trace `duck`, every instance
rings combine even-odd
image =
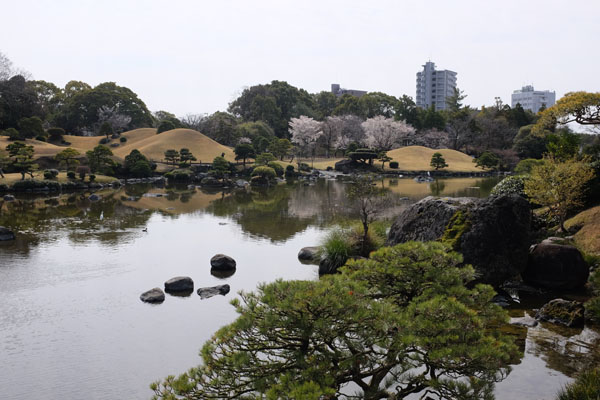
[[[146,228],[143,228],[142,230],[143,232],[147,232],[148,230],[147,226]]]

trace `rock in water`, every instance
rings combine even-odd
[[[568,290],[583,287],[587,281],[589,276],[589,268],[578,249],[573,246],[557,244],[549,240],[545,240],[541,243],[530,247],[528,263],[522,274],[524,281],[532,285],[550,289],[563,290]]]
[[[439,198],[430,196],[412,205],[397,217],[390,230],[387,242],[389,246],[413,240],[420,241],[441,240],[463,254],[464,263],[473,265],[477,274],[477,280],[497,286],[523,271],[527,263],[531,224],[531,214],[528,202],[517,194],[508,196],[493,196],[486,199],[464,198]]]
[[[544,305],[536,314],[536,320],[545,321],[570,327],[579,327],[584,325],[584,307],[581,303],[574,301],[569,301],[562,299],[553,299]]]
[[[228,256],[221,254],[217,254],[211,258],[210,263],[212,268],[216,270],[232,270],[236,269],[236,261],[232,258]]]
[[[510,323],[511,325],[527,327],[535,327],[538,325],[538,321],[532,317],[528,315],[527,315],[523,317],[518,317],[512,318],[510,319]]]
[[[317,253],[319,249],[319,247],[315,246],[313,247],[305,247],[300,250],[298,254],[298,259],[301,261],[318,262],[319,258],[317,257]]]
[[[165,299],[165,295],[162,289],[161,289],[157,287],[152,289],[145,292],[140,295],[140,299],[144,302],[151,303],[162,303]]]
[[[96,194],[93,194],[89,196],[88,199],[93,202],[99,201],[101,198],[100,196]]]
[[[212,287],[198,288],[197,292],[201,299],[205,299],[218,295],[226,295],[230,290],[230,286],[226,284],[224,285],[220,285]]]
[[[194,288],[193,280],[189,277],[174,277],[164,283],[165,291],[168,292],[192,292]]]
[[[4,241],[15,240],[15,233],[7,228],[0,226],[0,241]]]

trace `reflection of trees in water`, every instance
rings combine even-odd
[[[305,229],[311,224],[312,220],[295,216],[289,212],[289,203],[291,192],[290,188],[285,185],[280,185],[269,188],[253,188],[247,191],[235,191],[230,195],[212,202],[207,211],[219,216],[230,216],[239,224],[243,231],[253,236],[266,237],[273,241],[284,241],[295,235],[296,233]]]
[[[25,253],[42,242],[47,243],[57,240],[62,232],[66,232],[69,239],[74,242],[81,243],[94,239],[106,245],[114,245],[131,233],[126,230],[145,225],[152,212],[142,212],[122,205],[121,201],[117,200],[116,191],[103,191],[101,201],[93,202],[88,200],[89,193],[79,193],[48,197],[30,197],[16,200],[6,204],[0,209],[0,226],[5,226],[17,233],[17,240],[7,244],[6,248],[10,248],[14,251]]]
[[[548,368],[558,371],[569,377],[574,377],[577,372],[588,369],[592,367],[600,365],[600,333],[592,328],[579,329],[567,328],[547,323],[543,323],[542,325],[535,328],[530,328],[528,334],[528,340],[530,345],[527,351],[532,354],[544,360]]]
[[[444,182],[441,180],[436,179],[436,180],[430,183],[430,190],[432,195],[436,196],[440,196],[444,190],[446,186]]]

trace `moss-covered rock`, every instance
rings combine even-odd
[[[450,220],[447,225],[443,235],[442,234],[441,242],[456,250],[460,249],[460,240],[463,234],[470,229],[471,223],[469,219],[468,211],[457,210]]]
[[[486,199],[464,198],[446,198],[428,197],[409,207],[397,217],[390,230],[387,242],[389,246],[410,241],[441,241],[463,254],[464,262],[475,267],[479,281],[497,286],[519,274],[526,267],[531,233],[531,213],[529,203],[524,198],[517,195],[493,196]]]
[[[545,321],[570,327],[576,327],[583,326],[584,322],[584,305],[575,301],[570,301],[562,299],[553,299],[544,305],[536,314],[536,320]]]

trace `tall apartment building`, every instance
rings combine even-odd
[[[515,107],[518,102],[524,109],[532,111],[533,113],[537,113],[543,105],[546,108],[553,106],[555,103],[555,92],[546,90],[542,91],[535,91],[533,85],[526,85],[528,86],[523,86],[521,90],[515,90],[511,96],[511,107]]]
[[[361,97],[367,93],[367,91],[358,90],[341,88],[339,84],[331,84],[331,92],[337,96],[339,97],[343,95],[344,94],[349,94],[357,97]]]
[[[423,66],[423,70],[417,73],[416,98],[416,106],[423,108],[428,108],[433,105],[437,111],[446,109],[446,98],[452,96],[456,87],[457,73],[449,70],[435,70],[435,63],[429,61]]]

